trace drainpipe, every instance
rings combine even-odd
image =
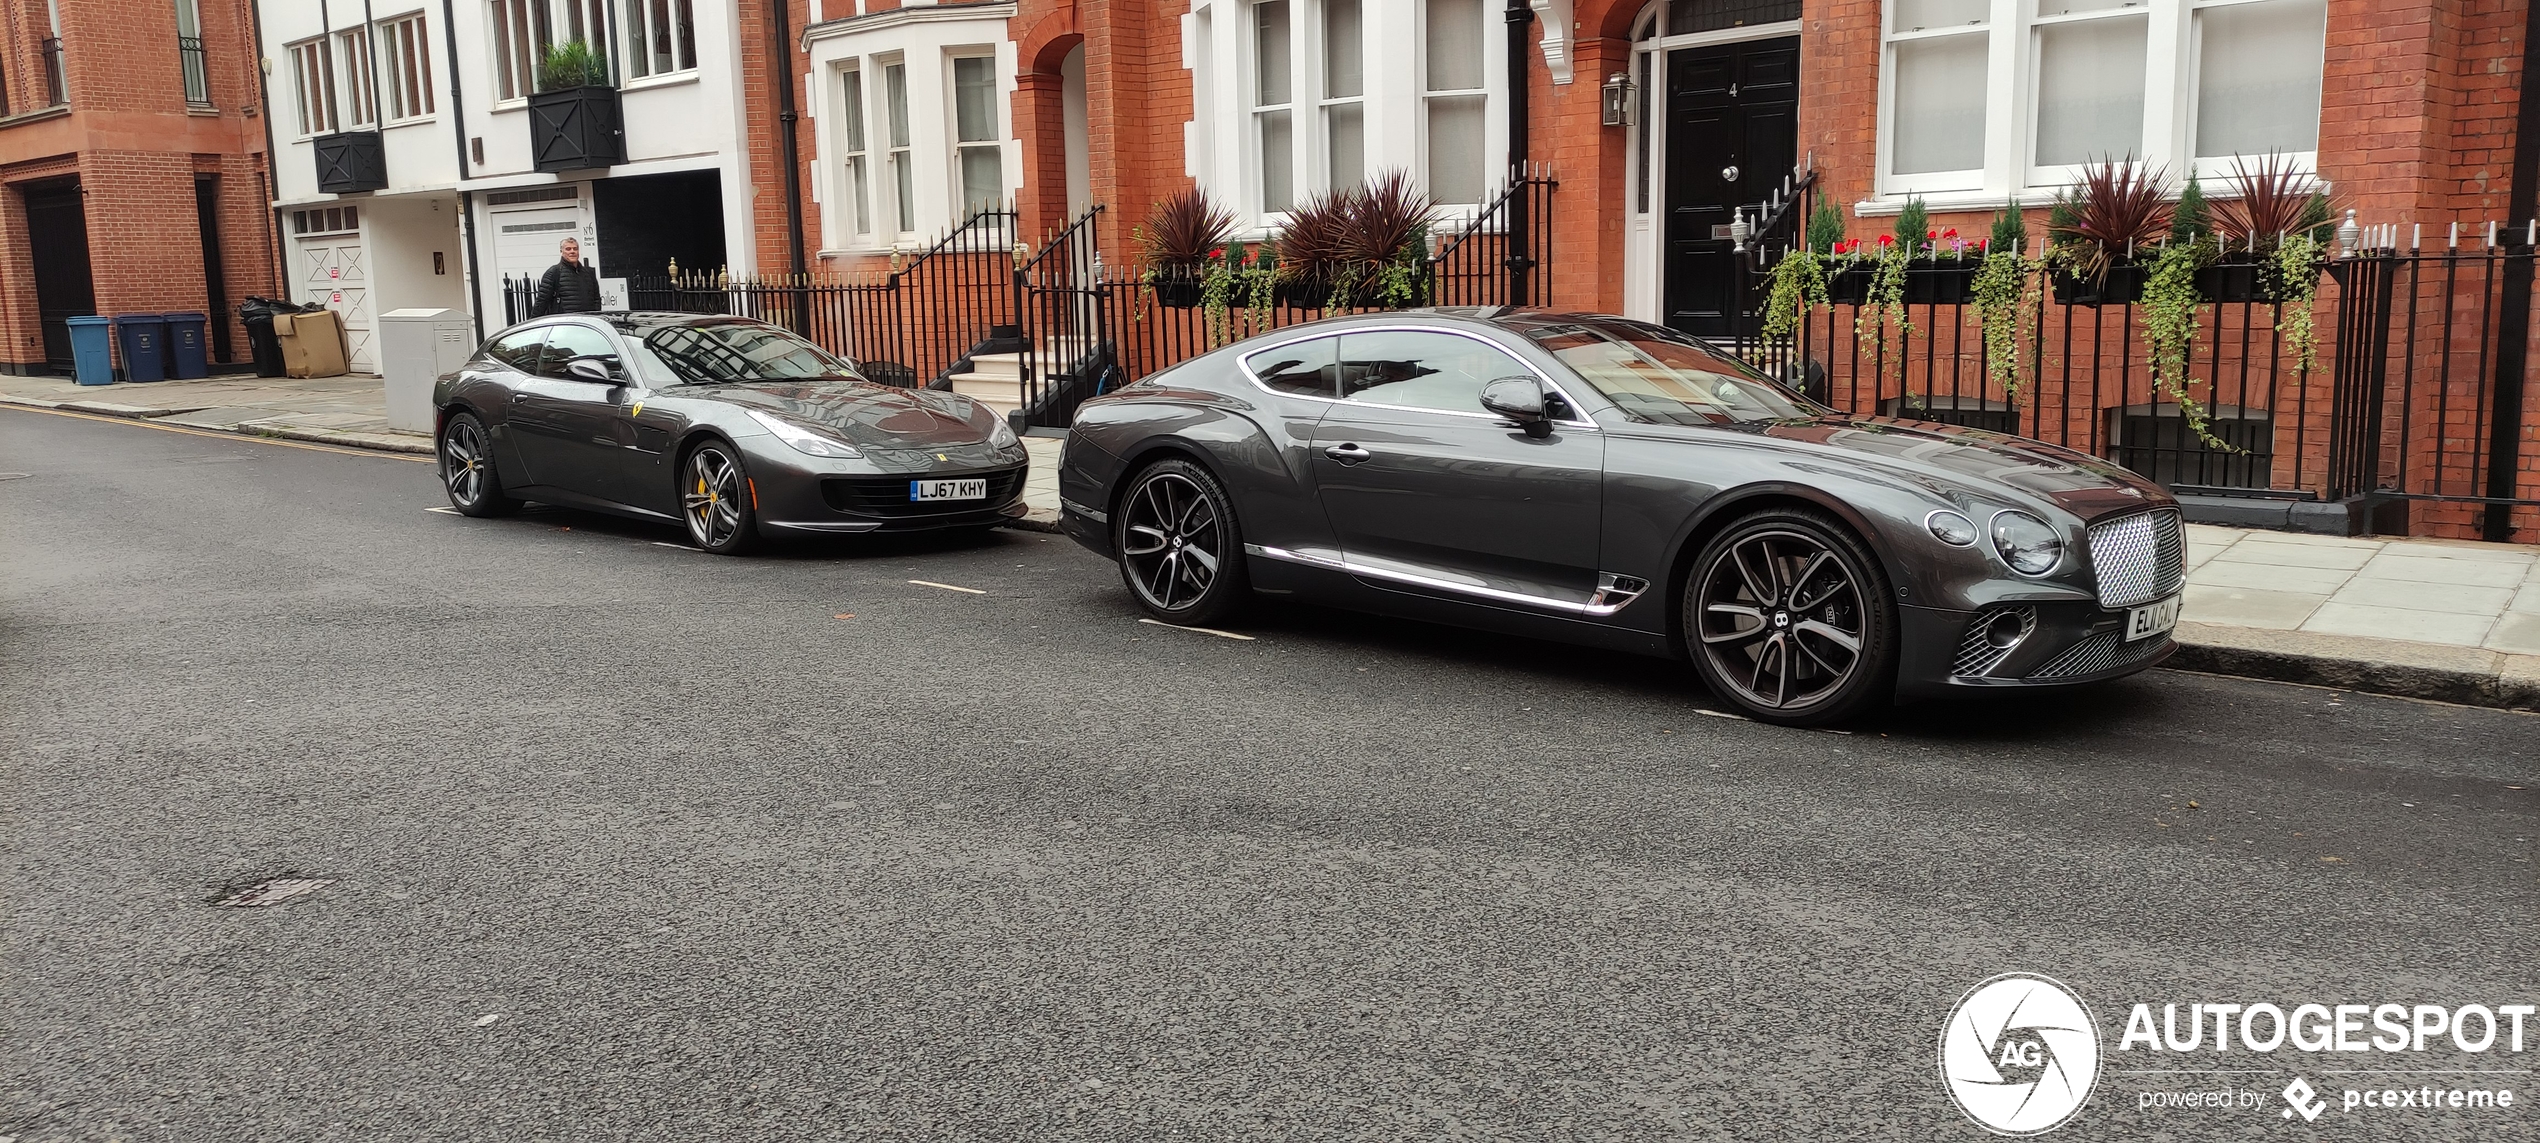
[[[289,300],[289,287],[284,274],[289,261],[285,248],[280,208],[274,205],[275,189],[272,168],[278,157],[273,127],[274,110],[270,96],[270,79],[262,34],[260,4],[245,4],[256,46],[255,68],[258,92],[258,116],[262,122],[266,147],[264,168],[258,172],[258,189],[267,202],[268,241],[270,284],[283,295],[281,300]]]
[[[2490,444],[2486,495],[2499,501],[2515,495],[2516,461],[2524,446],[2522,421],[2535,259],[2540,259],[2540,246],[2524,245],[2519,259],[2509,256],[2503,268],[2499,341],[2493,383],[2495,417]],[[2535,36],[2540,36],[2540,3],[2527,6],[2516,122],[2514,161],[2507,219],[2509,229],[2519,220],[2527,243],[2532,235],[2535,215],[2540,215],[2540,141],[2532,137],[2540,127],[2540,77],[2534,76]],[[2511,507],[2504,503],[2489,503],[2484,512],[2482,536],[2490,542],[2505,542],[2510,534]]]
[[[459,58],[454,13],[454,0],[443,0],[445,43],[445,67],[449,81],[449,103],[458,176],[462,183],[471,177],[463,92],[455,61]],[[473,227],[472,192],[462,189],[458,194],[464,254],[463,279],[474,336],[481,343],[485,335],[475,231]]]
[[[778,94],[778,113],[790,267],[798,282],[807,270],[797,134],[797,111],[792,64],[793,45],[789,22],[789,0],[770,0],[772,41]],[[790,309],[798,331],[802,325],[802,294],[797,290],[797,304]]]
[[[1529,0],[1508,0],[1506,9],[1508,105],[1508,165],[1513,183],[1524,176],[1529,156],[1529,27],[1535,18]],[[1528,194],[1521,190],[1509,199],[1508,281],[1511,306],[1529,305],[1530,271],[1532,267]]]

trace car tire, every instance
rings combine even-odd
[[[505,494],[494,462],[489,431],[475,414],[463,411],[451,414],[444,422],[436,450],[443,487],[453,509],[463,515],[478,518],[507,516],[517,511],[522,502]]]
[[[1219,623],[1237,614],[1249,600],[1250,590],[1240,529],[1231,499],[1209,470],[1187,459],[1166,459],[1139,471],[1128,484],[1112,517],[1113,545],[1125,584],[1141,607],[1159,621],[1183,627]]]
[[[678,468],[681,515],[692,543],[703,550],[718,555],[743,555],[758,546],[755,493],[738,449],[720,439],[708,438],[686,451]]]
[[[1713,536],[1697,556],[1680,604],[1686,651],[1712,692],[1752,719],[1781,725],[1812,726],[1843,721],[1893,699],[1897,653],[1898,613],[1881,563],[1852,530],[1825,512],[1796,508],[1771,508],[1741,516]]]

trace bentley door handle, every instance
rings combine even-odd
[[[1328,447],[1324,451],[1327,456],[1345,465],[1350,465],[1372,459],[1372,453],[1352,443],[1346,443]]]

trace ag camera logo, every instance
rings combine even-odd
[[[2099,1046],[2095,1022],[2083,1001],[2062,983],[2039,974],[2014,972],[1991,977],[1972,988],[1952,1010],[1939,1038],[1939,1074],[1958,1107],[1975,1124],[1998,1135],[2031,1136],[2054,1130],[2075,1117],[2088,1100],[2099,1072]]]

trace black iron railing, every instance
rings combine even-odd
[[[60,106],[68,103],[69,96],[63,57],[62,41],[57,37],[50,37],[41,41],[40,49],[45,73],[47,106]]]
[[[179,36],[178,41],[186,100],[191,107],[211,107],[211,95],[203,43],[201,37]]]
[[[1771,272],[1799,242],[1816,187],[1802,177],[1780,210],[1756,214],[1746,301],[1728,341],[1740,355],[1846,413],[1958,424],[2047,441],[2112,461],[2189,494],[2350,502],[2380,531],[2540,540],[2540,390],[2497,375],[2506,278],[2533,272],[2532,230],[2448,229],[2431,247],[2395,225],[2359,228],[2327,262],[2307,306],[2210,278],[2196,310],[2183,384],[2193,412],[2156,381],[2140,303],[2065,304],[2049,271],[2027,269],[2011,345],[2017,358],[1997,370],[1980,307],[1970,295],[1971,266],[1923,263],[1905,272],[1903,311],[1912,333],[1865,311],[1861,269],[1835,280],[1830,304],[1800,307],[1791,334],[1770,340],[1760,332]],[[2295,332],[2307,309],[2314,350],[2305,361]]]

